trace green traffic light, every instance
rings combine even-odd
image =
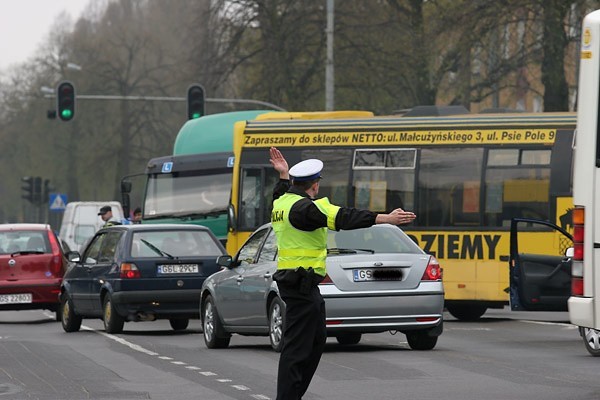
[[[201,117],[201,114],[199,113],[193,113],[192,115],[192,119],[196,119]]]
[[[61,111],[61,115],[63,119],[70,119],[72,116],[72,110],[68,109],[65,109]]]

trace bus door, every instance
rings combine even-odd
[[[567,311],[567,303],[571,290],[571,260],[570,256],[572,249],[572,237],[566,230],[550,222],[532,219],[520,218],[515,218],[511,221],[509,266],[510,286],[510,303],[512,311]]]

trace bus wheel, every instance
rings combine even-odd
[[[476,321],[486,312],[487,308],[486,306],[470,304],[463,304],[459,305],[453,304],[455,305],[447,305],[447,309],[450,314],[456,318],[462,321]]]
[[[600,355],[600,331],[595,329],[580,327],[580,333],[584,341],[584,344],[587,350],[591,355],[596,357]]]

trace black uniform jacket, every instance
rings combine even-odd
[[[281,179],[274,188],[273,196],[273,200],[276,200],[286,192],[296,194],[305,198],[293,204],[290,212],[289,219],[291,224],[297,229],[305,231],[312,231],[319,228],[327,227],[327,216],[323,214],[304,191],[293,186],[290,186],[289,180]],[[377,214],[371,211],[345,207],[341,207],[336,217],[335,222],[336,230],[344,229],[345,230],[355,229],[368,227],[374,225]]]

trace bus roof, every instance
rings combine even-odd
[[[576,113],[562,112],[555,113],[518,113],[510,114],[506,113],[494,114],[466,114],[447,116],[412,117],[398,116],[380,116],[361,118],[306,120],[299,119],[281,120],[258,120],[249,121],[246,128],[246,132],[259,131],[275,131],[292,129],[297,130],[310,130],[315,128],[319,130],[336,129],[350,130],[361,129],[381,129],[402,127],[421,128],[437,127],[442,128],[454,126],[459,126],[463,127],[476,126],[510,125],[523,127],[543,124],[552,125],[576,125]]]
[[[232,151],[233,145],[233,130],[235,122],[254,119],[259,115],[266,113],[274,113],[270,110],[249,110],[215,114],[204,116],[200,118],[187,121],[181,128],[176,138],[173,150],[173,155],[195,154]]]

